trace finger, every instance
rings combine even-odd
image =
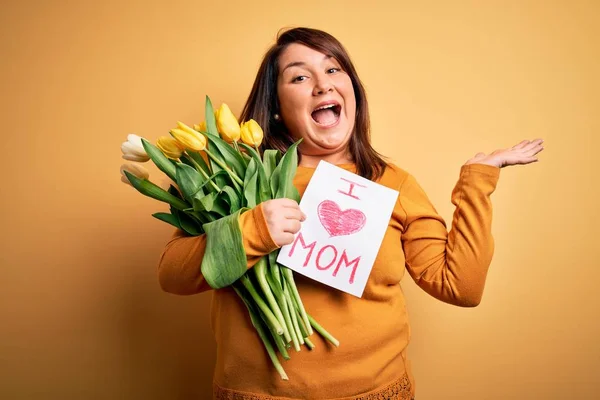
[[[521,149],[530,143],[530,141],[528,140],[524,140],[519,143],[515,145],[510,149],[515,150]]]
[[[524,165],[532,163],[539,161],[537,157],[517,157],[506,160],[504,167],[505,166],[520,165]]]
[[[519,150],[528,151],[542,145],[543,141],[544,140],[538,139],[531,142],[525,146],[524,146]]]
[[[294,235],[290,233],[282,233],[278,245],[281,246],[293,243],[294,239]]]
[[[283,209],[283,217],[287,219],[300,221],[304,221],[306,219],[306,215],[298,208],[299,209],[296,209],[289,207]]]
[[[287,220],[283,225],[283,231],[287,233],[295,234],[300,231],[301,227],[301,225],[300,221],[296,220]]]
[[[279,199],[276,199],[278,205],[288,208],[299,209],[299,204],[294,200],[287,198],[283,198]]]
[[[539,161],[537,157],[528,157],[520,160],[519,161],[517,164],[521,165],[525,165]]]
[[[544,147],[543,147],[539,145],[539,146],[534,147],[523,153],[524,156],[529,157],[534,156],[544,150]]]

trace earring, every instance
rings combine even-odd
[[[279,114],[275,113],[277,114],[274,114],[274,119],[276,120],[280,120],[280,118]]]

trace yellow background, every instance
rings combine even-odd
[[[201,121],[205,93],[217,104],[226,101],[237,115],[249,91],[261,57],[281,27],[305,25],[330,31],[347,47],[368,90],[375,147],[414,175],[448,222],[454,209],[448,200],[462,163],[477,152],[510,146],[525,138],[544,137],[547,146],[538,164],[503,169],[493,200],[496,250],[482,304],[476,309],[460,309],[438,302],[416,287],[409,277],[403,282],[412,320],[413,340],[410,348],[419,399],[597,399],[600,374],[599,269],[599,196],[596,160],[600,123],[600,1],[264,1],[30,1],[2,2],[0,16],[0,68],[2,169],[0,316],[0,399],[208,399],[215,351],[208,320],[210,294],[182,298],[160,292],[156,276],[157,259],[172,230],[149,215],[165,208],[119,182],[120,144],[131,131],[155,141],[180,119],[190,124]]]

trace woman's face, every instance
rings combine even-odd
[[[347,146],[354,128],[356,111],[356,102],[352,83],[348,74],[342,70],[337,60],[332,57],[300,44],[293,43],[289,45],[281,54],[279,60],[279,73],[277,86],[280,108],[279,113],[289,132],[295,140],[303,138],[299,149],[303,157],[303,163],[317,164],[319,159],[326,159],[333,163],[342,163],[350,160],[347,150]]]

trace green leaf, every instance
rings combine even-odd
[[[142,144],[146,152],[155,165],[170,178],[174,181],[176,181],[176,171],[174,163],[163,154],[161,150],[146,140],[147,139],[142,138]]]
[[[188,151],[188,156],[194,160],[206,173],[209,176],[213,174],[212,170],[210,168],[202,155],[196,152]]]
[[[194,163],[192,161],[186,154],[182,154],[182,156],[180,159],[181,163],[188,165],[192,167],[194,167]],[[175,164],[175,167],[177,167],[177,164]]]
[[[258,159],[257,161],[261,162],[260,156],[257,152],[256,149],[240,141],[239,145],[247,151],[247,153],[242,153],[243,156]]]
[[[239,222],[239,216],[246,209],[241,209],[235,213],[222,218],[216,221],[202,225],[206,234],[206,248],[201,267],[201,271],[208,284],[215,289],[223,288],[230,285],[242,276],[247,270],[247,258],[243,245],[242,234]]]
[[[223,217],[231,214],[230,209],[230,204],[226,201],[227,195],[226,193],[227,192],[223,191],[219,193],[218,192],[216,201],[214,202],[212,212],[215,213],[219,214],[219,216]]]
[[[299,194],[293,183],[297,168],[298,162],[297,147],[303,139],[301,139],[290,146],[286,152],[275,170],[271,179],[271,187],[275,198],[289,198],[299,202],[300,198]]]
[[[214,136],[219,136],[214,113],[214,109],[210,98],[206,95],[205,108],[205,120],[207,129],[207,133]]]
[[[182,230],[183,230],[188,234],[192,236],[196,236],[203,233],[202,227],[189,215],[185,211],[173,210],[172,211],[178,220]]]
[[[175,197],[180,199],[183,200],[183,198],[181,194],[177,188],[172,184],[169,185],[168,193],[169,193]]]
[[[260,158],[260,156],[255,149],[241,142],[241,146],[246,149],[256,162],[258,172],[257,193],[256,199],[257,203],[260,203],[272,199],[271,186],[270,188],[269,179],[265,171],[265,168]],[[247,168],[246,174],[250,173]]]
[[[200,212],[216,212],[220,217],[229,215],[229,206],[221,196],[219,192],[213,192],[203,196],[196,195],[193,200],[193,207],[195,211]]]
[[[215,181],[216,185],[220,188],[227,186],[228,184],[229,177],[226,171],[224,170],[217,164],[212,160],[210,160],[211,165],[212,169],[215,173],[215,175],[220,172],[222,172],[225,174],[218,175],[216,176]]]
[[[135,189],[144,195],[167,203],[173,206],[178,210],[182,210],[189,207],[189,204],[159,187],[148,180],[138,178],[134,175],[129,173],[128,171],[124,171],[127,178]]]
[[[223,193],[226,195],[222,198],[229,204],[229,213],[231,214],[239,210],[242,206],[242,203],[239,192],[228,186],[223,187]]]
[[[281,154],[279,150],[269,149],[264,151],[263,156],[263,163],[267,179],[271,179],[272,174],[275,169],[281,158]]]
[[[214,111],[212,103],[209,97],[206,95],[205,108],[205,119],[207,130],[204,134],[212,137],[219,137],[218,130],[216,124],[216,120],[214,115]],[[208,161],[214,174],[215,173],[223,169],[212,159]],[[222,187],[226,185],[227,179],[226,177],[219,176],[215,181],[218,187]],[[216,146],[209,146],[209,149],[212,150],[214,155],[219,158],[220,161],[224,161],[223,156],[217,148],[211,148]]]
[[[245,175],[246,165],[244,160],[241,154],[230,146],[227,142],[218,137],[204,133],[208,141],[208,146],[210,150],[219,160],[232,169],[241,180],[243,180]]]
[[[183,193],[185,198],[190,202],[194,197],[201,189],[202,185],[205,181],[203,176],[193,167],[183,163],[179,163],[176,167],[176,176],[178,184]]]
[[[208,212],[212,211],[215,201],[217,197],[217,193],[210,193],[203,196],[198,194],[194,197],[193,202],[193,207],[195,211],[204,211]]]
[[[281,285],[282,279],[280,271],[280,268],[276,261],[279,253],[281,251],[278,249],[274,251],[270,253],[269,252],[268,259],[270,268],[269,269],[270,272],[272,277],[279,283],[281,290]]]
[[[257,205],[258,177],[258,171],[257,164],[254,158],[249,163],[244,182],[244,187],[243,191],[244,193],[245,203],[248,208],[253,208]]]
[[[243,158],[246,163],[246,165],[247,165],[252,157],[249,154],[245,153],[241,152],[243,153],[241,153]]]
[[[152,214],[152,216],[162,221],[170,224],[175,227],[179,229],[181,229],[178,218],[174,215],[169,213],[165,213],[159,212],[160,213],[156,213]]]

